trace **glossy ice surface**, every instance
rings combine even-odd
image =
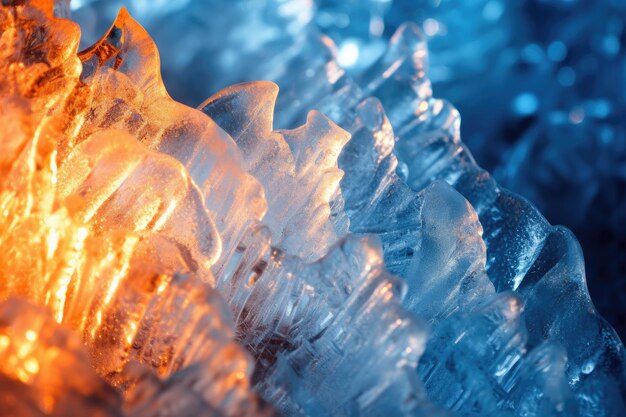
[[[281,86],[280,102],[285,101],[287,108],[302,98],[299,90],[288,93],[290,79],[311,82],[318,74],[306,69],[310,63],[324,56],[321,52],[308,53],[300,65],[291,58],[315,47],[320,32],[328,36],[336,45],[337,64],[354,77],[365,72],[385,51],[388,40],[403,22],[411,21],[419,25],[427,39],[430,53],[429,77],[437,94],[454,104],[463,116],[462,137],[481,166],[492,172],[499,183],[531,200],[551,223],[564,225],[573,230],[585,250],[590,290],[599,309],[624,337],[626,330],[626,311],[621,300],[626,278],[623,253],[626,248],[625,168],[626,164],[625,101],[626,2],[618,0],[288,0],[265,2],[239,1],[178,1],[174,2],[131,0],[84,1],[73,2],[73,17],[83,26],[85,47],[103,33],[123,3],[150,31],[162,53],[164,81],[175,99],[194,106],[222,88],[241,81],[272,80]],[[212,16],[229,16],[217,21]],[[296,70],[303,78],[294,77]],[[281,128],[294,126],[278,124]]]
[[[8,362],[0,367],[1,403],[17,415],[242,416],[248,415],[345,416],[613,416],[625,414],[626,372],[624,347],[612,329],[596,312],[587,291],[582,253],[571,232],[549,224],[530,203],[503,189],[476,163],[461,141],[457,109],[431,95],[425,38],[415,25],[402,25],[376,61],[356,76],[347,75],[336,62],[328,39],[307,35],[293,42],[310,17],[296,1],[229,3],[223,11],[249,17],[252,25],[282,27],[252,46],[234,30],[226,36],[240,42],[242,66],[258,61],[249,71],[272,71],[277,84],[262,81],[231,86],[212,95],[195,110],[171,99],[162,83],[158,50],[149,35],[124,8],[94,44],[78,54],[79,26],[67,19],[68,2],[31,0],[4,2],[0,8],[0,122],[4,128],[0,133],[0,299],[0,348]],[[210,23],[213,3],[188,1],[176,13],[193,13]],[[165,18],[144,2],[132,4],[145,19]],[[287,42],[280,54],[261,62],[265,47],[279,48],[281,38]],[[198,34],[189,27],[190,54],[198,52]],[[203,86],[191,72],[181,77]],[[229,62],[227,46],[217,65]],[[251,12],[261,7],[265,18]]]

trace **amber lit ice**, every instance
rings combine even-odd
[[[474,161],[459,139],[459,115],[450,104],[433,98],[426,72],[426,46],[417,28],[407,24],[394,36],[386,54],[356,81],[343,74],[324,44],[311,69],[321,77],[289,108],[275,108],[279,87],[263,81],[226,87],[194,110],[170,99],[160,78],[158,51],[145,30],[123,8],[109,30],[92,46],[78,54],[79,26],[64,18],[68,4],[42,0],[6,1],[0,7],[0,214],[0,351],[5,362],[0,367],[0,408],[11,415],[250,416],[279,414],[304,416],[393,415],[609,416],[624,413],[624,349],[616,335],[595,311],[587,293],[581,251],[569,231],[549,225],[531,205],[499,187]],[[274,130],[274,116],[283,122],[306,121],[292,130]]]

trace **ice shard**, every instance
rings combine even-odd
[[[485,269],[497,291],[515,290],[525,299],[529,346],[534,347],[546,341],[562,345],[567,353],[566,377],[576,397],[576,407],[581,413],[607,415],[623,413],[624,404],[619,393],[624,391],[624,352],[620,340],[592,306],[586,287],[580,250],[571,233],[562,228],[552,226],[525,200],[499,187],[487,173],[478,167],[460,139],[458,113],[449,103],[433,98],[426,72],[427,68],[425,41],[417,27],[409,25],[400,28],[386,53],[355,81],[340,72],[324,71],[325,67],[339,68],[331,62],[322,63],[311,73],[323,75],[325,86],[310,83],[312,94],[302,93],[303,97],[311,99],[302,107],[314,107],[336,116],[335,108],[344,110],[334,120],[354,134],[340,157],[340,168],[347,161],[341,185],[349,185],[351,171],[370,166],[368,179],[375,179],[368,197],[388,193],[381,201],[379,213],[363,202],[360,210],[348,211],[352,233],[368,232],[380,235],[390,269],[408,279],[406,272],[412,258],[421,226],[416,219],[421,206],[415,193],[436,180],[446,181],[464,195],[475,209],[483,231],[482,238],[486,247]],[[378,124],[367,140],[378,145],[360,149],[356,141],[362,141],[363,123],[357,119],[365,117]],[[362,112],[364,107],[374,107],[375,99],[364,99],[370,93],[381,101],[389,117],[390,124],[380,106],[375,118]],[[293,107],[286,114],[286,125],[303,118]],[[356,191],[348,186],[342,194],[347,209],[351,208],[350,195]],[[398,159],[387,159],[389,144],[395,136],[397,142],[393,148]],[[291,78],[285,84],[301,90],[310,87]],[[385,240],[393,230],[405,239],[393,239],[393,244],[385,245]],[[564,332],[562,325],[579,327],[583,333]],[[595,344],[591,348],[586,337],[578,337],[589,331]],[[597,373],[593,378],[582,378],[583,369]],[[322,89],[331,93],[321,99],[313,93]],[[377,179],[378,170],[385,172],[386,180]],[[572,308],[563,300],[577,300]],[[594,390],[594,400],[589,404],[590,390]],[[364,217],[368,227],[361,229]],[[397,174],[387,164],[395,165]],[[358,213],[365,208],[368,214]],[[388,126],[394,126],[395,135]],[[551,303],[554,298],[563,301]]]
[[[228,253],[249,224],[259,220],[267,210],[262,188],[257,181],[244,170],[240,153],[232,139],[200,112],[176,102],[170,98],[161,80],[158,51],[145,30],[123,9],[109,30],[96,44],[79,54],[83,65],[82,79],[89,87],[89,94],[97,99],[89,100],[81,132],[85,133],[95,129],[118,129],[128,132],[149,148],[172,156],[182,163],[203,194],[207,208],[214,213],[215,222],[220,232],[225,252]]]
[[[291,254],[299,256],[306,260],[315,260],[322,256],[346,231],[347,225],[336,219],[337,231],[331,220],[330,200],[337,191],[343,172],[338,169],[337,158],[349,135],[317,111],[309,113],[306,123],[301,127],[291,130],[273,131],[274,106],[279,88],[275,84],[258,82],[231,87],[220,92],[201,105],[204,112],[210,116],[232,136],[242,153],[245,168],[263,184],[269,209],[262,222],[272,231],[273,243]]]
[[[96,388],[113,401],[94,404],[79,395],[75,399],[100,411],[140,416],[208,415],[231,416],[281,414],[298,416],[617,415],[624,414],[624,348],[614,332],[596,313],[586,290],[581,252],[569,231],[549,225],[528,202],[502,189],[478,166],[460,140],[458,112],[447,102],[433,98],[428,73],[426,44],[418,28],[402,26],[381,58],[356,78],[345,74],[334,59],[330,42],[307,34],[282,54],[283,62],[273,73],[286,89],[282,99],[275,84],[263,82],[235,85],[213,95],[196,110],[171,100],[160,77],[158,51],[147,33],[124,9],[95,45],[77,54],[79,32],[72,22],[54,16],[53,1],[10,1],[0,7],[3,27],[0,84],[3,112],[0,200],[3,218],[0,228],[0,298],[21,297],[38,307],[11,300],[43,318],[40,335],[62,324],[83,349],[59,348],[90,370]],[[1,369],[16,397],[36,402],[45,416],[44,379],[24,386],[19,369]],[[28,344],[29,333],[10,332],[2,344],[18,350]],[[74,378],[60,392],[74,402]],[[282,13],[297,17],[288,0]],[[189,10],[204,11],[199,2],[189,2]],[[25,372],[36,367],[23,361]],[[64,1],[55,12],[64,15]]]
[[[5,51],[2,85],[7,130],[3,130],[3,178],[1,194],[3,217],[0,239],[3,248],[1,298],[20,296],[48,309],[53,319],[75,331],[89,353],[88,367],[128,395],[127,365],[134,361],[147,365],[156,377],[169,381],[190,365],[205,370],[198,382],[188,387],[202,402],[223,415],[255,414],[260,405],[248,382],[251,369],[247,354],[236,344],[229,311],[213,287],[210,268],[219,255],[220,239],[199,190],[180,163],[166,154],[152,152],[127,133],[113,129],[89,130],[89,137],[83,129],[86,86],[80,80],[80,62],[76,53],[79,32],[73,23],[52,17],[52,2],[2,5]],[[88,413],[84,406],[70,413]],[[45,374],[40,383],[53,382]],[[217,358],[229,357],[226,363]]]

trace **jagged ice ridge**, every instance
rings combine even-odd
[[[620,415],[624,413],[624,348],[608,324],[596,314],[586,289],[581,252],[571,232],[551,225],[526,201],[502,189],[476,165],[459,138],[459,115],[449,103],[433,98],[427,75],[427,47],[417,27],[401,26],[381,59],[354,80],[337,66],[327,40],[309,42],[283,59],[286,99],[277,103],[278,87],[268,81],[236,85],[216,93],[195,110],[171,100],[161,82],[157,49],[144,29],[123,10],[102,38],[77,55],[78,27],[52,15],[52,2],[30,0],[2,5],[2,77],[3,119],[1,205],[4,213],[0,242],[8,255],[0,258],[4,276],[2,298],[19,296],[48,309],[52,317],[20,300],[7,301],[0,312],[10,343],[20,343],[23,326],[14,310],[36,315],[49,324],[22,334],[40,350],[59,344],[42,336],[58,323],[73,330],[73,360],[96,370],[89,384],[115,387],[102,405],[113,413],[145,416],[160,415],[397,415]],[[63,395],[51,403],[38,404],[38,384],[3,369],[18,396],[33,403],[33,413],[62,415],[74,397]],[[30,374],[39,375],[18,348],[13,357]],[[28,246],[41,245],[35,257],[23,251]],[[307,121],[293,130],[275,130],[273,125],[290,126]]]

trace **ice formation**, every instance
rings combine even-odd
[[[298,89],[292,91],[291,82],[306,79],[307,85],[325,74],[305,70],[325,54],[317,47],[320,31],[337,43],[337,63],[350,74],[357,77],[385,52],[387,41],[402,23],[410,20],[422,27],[431,49],[429,76],[438,95],[452,102],[463,114],[462,137],[481,166],[491,172],[499,183],[529,199],[552,224],[563,224],[574,231],[586,254],[590,290],[596,305],[623,338],[626,333],[626,309],[621,308],[625,266],[621,255],[626,248],[624,158],[626,151],[624,85],[626,3],[618,0],[579,1],[575,0],[428,0],[273,0],[268,2],[183,0],[174,2],[135,0],[83,0],[73,3],[73,17],[83,26],[85,46],[97,39],[124,3],[147,28],[163,54],[163,72],[167,87],[176,99],[195,106],[215,91],[237,82],[267,79],[280,84],[278,127],[291,127],[280,125],[281,114],[303,97]],[[309,91],[323,97],[321,89]],[[215,21],[216,15],[229,17]]]
[[[402,25],[379,60],[354,79],[339,68],[325,39],[285,52],[283,64],[275,70],[290,78],[282,102],[276,84],[261,81],[227,87],[193,110],[169,98],[161,79],[158,50],[147,33],[124,8],[102,37],[78,54],[79,27],[67,19],[67,2],[19,0],[0,5],[0,126],[0,212],[4,213],[0,227],[0,349],[6,362],[0,366],[1,406],[11,415],[250,416],[278,414],[300,416],[382,415],[471,416],[612,416],[625,414],[626,373],[624,347],[608,324],[597,314],[587,292],[580,249],[570,231],[549,225],[528,202],[501,188],[475,162],[460,140],[458,113],[449,103],[433,98],[427,74],[427,46],[418,28]]]

